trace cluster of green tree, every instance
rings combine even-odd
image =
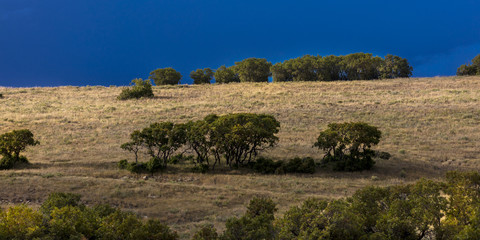
[[[119,164],[123,168],[138,170],[139,166],[144,166],[144,168],[152,173],[166,167],[170,157],[182,146],[194,152],[196,156],[195,161],[202,168],[213,168],[224,160],[225,164],[231,167],[237,167],[244,166],[253,161],[260,151],[273,146],[277,143],[278,139],[275,135],[279,130],[280,124],[273,116],[262,114],[238,113],[219,116],[213,114],[209,115],[203,120],[193,121],[183,124],[176,124],[169,122],[154,123],[140,131],[134,131],[130,136],[130,141],[120,147],[135,154],[135,163],[130,163],[123,161]],[[145,164],[138,164],[138,153],[142,150],[146,150],[151,157],[150,161]]]
[[[343,123],[333,123],[329,124],[327,129],[321,132],[314,145],[326,153],[323,158],[324,163],[330,162],[334,163],[334,170],[343,171],[356,171],[360,170],[371,169],[375,163],[373,159],[376,155],[375,151],[371,150],[371,147],[379,143],[381,136],[381,132],[378,128],[362,122],[347,122]],[[389,154],[379,154],[383,158],[389,158]]]
[[[353,239],[417,240],[428,239],[480,239],[480,174],[476,172],[471,173],[449,172],[446,177],[446,182],[437,182],[423,179],[414,184],[393,186],[384,188],[371,186],[359,190],[350,198],[329,201],[325,200],[313,199],[306,200],[301,206],[294,206],[281,217],[275,218],[276,206],[272,200],[267,198],[255,198],[251,200],[244,215],[238,218],[234,217],[227,220],[224,233],[219,235],[213,226],[208,225],[198,230],[192,239],[234,239],[238,240],[283,239],[340,239],[344,240]]]
[[[270,159],[262,158],[256,159],[259,153],[267,148],[275,146],[278,141],[277,133],[279,132],[280,124],[273,116],[262,114],[238,113],[219,116],[212,114],[207,116],[202,120],[188,122],[184,124],[177,124],[170,122],[154,123],[140,131],[136,130],[130,134],[130,141],[121,145],[122,149],[132,152],[135,156],[135,162],[130,163],[126,160],[119,161],[119,167],[135,173],[148,172],[153,173],[167,167],[167,162],[175,162],[170,159],[178,149],[190,150],[196,156],[192,159],[196,166],[191,170],[203,173],[223,162],[231,168],[248,167],[255,171],[267,174],[274,173],[314,173],[316,164],[312,158],[296,158],[286,161],[274,161]],[[323,159],[324,163],[334,163],[334,170],[345,171],[354,171],[371,169],[375,162],[373,158],[379,155],[370,148],[380,142],[381,132],[375,127],[362,122],[330,123],[327,129],[321,132],[314,145],[326,153]],[[146,151],[152,158],[146,163],[139,163],[138,158],[140,151]],[[383,153],[378,156],[387,159],[391,156],[387,153]]]
[[[34,146],[39,144],[39,142],[33,138],[33,134],[30,130],[26,129],[20,130],[14,130],[0,135],[0,153],[2,157],[0,160],[0,169],[9,169],[13,167],[18,164],[24,164],[29,162],[26,157],[20,155],[20,152],[24,151],[27,146]]]
[[[401,78],[407,78],[411,76],[413,68],[409,64],[407,60],[398,56],[388,55],[383,59],[380,57],[375,57],[371,54],[365,53],[356,53],[343,56],[318,56],[306,55],[302,57],[287,60],[282,63],[278,63],[272,66],[271,70],[274,82],[299,81],[324,81],[347,80],[367,80],[378,79]]]
[[[472,63],[470,64],[465,64],[460,66],[457,70],[457,75],[460,76],[476,75],[480,75],[480,54],[478,55],[472,59]]]
[[[286,161],[281,160],[275,161],[271,159],[263,157],[259,157],[256,161],[249,164],[249,167],[255,171],[264,174],[275,174],[298,173],[310,173],[310,174],[314,173],[316,169],[316,165],[314,160],[310,157],[302,158],[297,157]]]
[[[216,83],[247,82],[268,82],[268,78],[273,75],[273,82],[298,81],[323,81],[346,80],[363,80],[397,78],[407,78],[411,76],[413,68],[409,64],[407,60],[403,58],[388,54],[385,58],[375,57],[371,54],[365,53],[356,53],[343,56],[318,56],[306,55],[302,57],[287,60],[282,63],[273,64],[262,58],[248,58],[235,63],[235,65],[228,67],[224,65],[215,70],[208,68],[195,70],[190,73],[190,76],[193,80],[194,84],[209,84],[214,77]],[[182,75],[174,69],[170,68],[156,69],[150,73],[150,77],[156,85],[174,85],[180,82]]]
[[[0,209],[0,239],[30,239],[53,240],[76,239],[121,239],[127,240],[150,239],[174,240],[178,239],[177,233],[169,229],[169,227],[156,220],[149,220],[145,222],[133,213],[125,212],[107,205],[97,205],[92,207],[88,207],[80,203],[80,195],[68,193],[51,193],[48,198],[41,206],[39,210],[35,210],[25,205],[21,205],[13,206],[5,210]]]
[[[143,80],[141,78],[133,79],[130,85],[134,85],[123,89],[121,93],[117,98],[120,100],[125,100],[135,98],[133,99],[138,99],[143,97],[146,98],[153,98],[154,96],[151,83],[150,84],[150,80]]]

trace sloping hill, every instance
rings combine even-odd
[[[117,87],[0,88],[4,98],[0,100],[0,133],[28,127],[42,144],[31,148],[26,153],[33,165],[26,169],[0,171],[0,199],[2,205],[28,201],[34,204],[40,202],[52,191],[76,192],[82,194],[87,203],[109,203],[135,211],[145,216],[160,218],[187,236],[195,224],[211,221],[221,227],[228,217],[243,212],[244,204],[254,195],[270,196],[278,203],[281,210],[308,197],[336,198],[346,196],[366,184],[387,185],[412,181],[420,177],[438,178],[449,169],[480,169],[480,77],[447,77],[443,78],[400,79],[375,81],[230,84],[220,85],[154,87],[155,99],[120,101],[115,98],[122,89]],[[380,128],[384,137],[376,149],[389,152],[394,156],[389,161],[378,161],[374,170],[357,173],[338,173],[321,170],[313,175],[264,176],[232,171],[204,175],[188,173],[185,166],[174,166],[166,173],[147,180],[139,179],[125,171],[117,170],[115,162],[133,156],[119,148],[133,130],[140,129],[156,121],[183,122],[200,119],[211,113],[222,114],[235,112],[271,113],[281,122],[280,145],[264,154],[277,159],[299,156],[310,156],[320,160],[323,154],[312,146],[320,130],[331,122],[364,121]]]

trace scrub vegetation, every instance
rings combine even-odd
[[[210,224],[222,235],[229,227],[255,220],[243,219],[248,202],[256,197],[272,200],[275,204],[275,220],[284,218],[291,207],[300,206],[308,199],[315,198],[329,202],[353,196],[356,191],[367,186],[392,187],[415,183],[423,177],[436,182],[444,182],[445,173],[451,170],[479,170],[480,155],[478,151],[480,114],[480,77],[461,77],[396,79],[368,81],[245,83],[152,86],[155,98],[144,98],[122,101],[117,99],[123,88],[93,86],[79,87],[31,88],[0,88],[4,98],[0,99],[0,134],[20,129],[29,129],[41,144],[26,148],[22,153],[32,164],[18,168],[0,171],[0,202],[5,212],[10,206],[25,203],[33,209],[39,208],[51,192],[67,192],[82,195],[82,203],[90,207],[99,204],[107,204],[134,213],[142,218],[156,219],[170,227],[182,239],[188,239],[197,234],[197,230],[205,226],[205,234],[212,233]],[[272,116],[280,123],[275,146],[258,152],[257,161],[261,158],[265,166],[271,166],[282,160],[286,166],[290,162],[304,162],[307,170],[311,159],[317,164],[315,173],[265,174],[263,170],[255,171],[256,167],[232,168],[227,164],[218,165],[204,174],[192,172],[192,168],[198,165],[197,153],[185,146],[179,147],[172,156],[184,154],[174,159],[176,163],[159,172],[140,174],[118,169],[118,161],[127,158],[147,163],[152,157],[147,151],[141,150],[136,154],[120,149],[122,144],[134,141],[130,136],[154,123],[194,124],[199,121],[201,133],[201,123],[209,115],[225,116],[231,113],[252,113]],[[375,151],[376,163],[370,170],[347,172],[332,171],[336,161],[326,161],[331,164],[319,165],[325,157],[326,151],[313,146],[322,131],[329,129],[329,124],[362,122],[381,130],[381,142],[371,141],[371,150]],[[395,226],[387,222],[371,222],[369,226]],[[392,156],[387,161],[376,156],[386,151]],[[342,150],[344,155],[351,154],[347,149],[352,147],[349,142]],[[339,203],[338,209],[348,208],[348,201]],[[378,213],[385,216],[396,214],[394,210]],[[451,224],[458,224],[461,220],[451,220]],[[124,148],[135,148],[135,143]],[[394,234],[385,230],[384,234]]]

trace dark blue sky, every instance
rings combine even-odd
[[[126,85],[135,77],[148,78],[149,72],[157,68],[172,67],[183,73],[182,83],[190,83],[189,71],[199,68],[216,68],[222,65],[233,65],[235,61],[250,57],[266,58],[273,63],[307,54],[318,55],[340,55],[358,52],[367,52],[382,56],[388,53],[407,58],[414,68],[414,76],[437,76],[454,75],[458,66],[465,63],[480,53],[480,0],[410,0],[396,1],[374,0],[272,1],[250,0],[212,0],[208,1],[192,0],[151,1],[145,0],[0,0],[0,86],[115,85]]]

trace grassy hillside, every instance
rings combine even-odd
[[[4,98],[0,100],[0,133],[22,128],[29,128],[42,144],[31,148],[25,154],[34,165],[25,169],[0,171],[0,205],[24,202],[39,204],[51,191],[78,192],[88,204],[108,203],[137,212],[143,216],[162,219],[186,237],[201,223],[210,222],[221,228],[228,217],[241,214],[245,205],[252,196],[270,196],[279,204],[280,212],[309,197],[334,198],[348,196],[357,189],[367,185],[388,185],[413,181],[421,177],[436,178],[442,177],[445,171],[453,169],[480,169],[480,77],[448,77],[440,78],[402,79],[374,81],[286,83],[260,83],[193,86],[154,87],[155,99],[122,101],[116,99],[122,88],[114,87],[1,88]],[[240,171],[230,171],[204,175],[188,173],[186,166],[172,166],[167,172],[146,180],[116,169],[116,161],[134,156],[119,148],[133,130],[140,129],[156,121],[183,122],[200,119],[211,113],[222,114],[235,112],[271,113],[281,122],[280,141],[277,147],[264,154],[279,159],[310,155],[319,161],[323,154],[312,146],[319,132],[330,122],[364,121],[380,128],[384,137],[376,149],[389,152],[394,156],[389,160],[379,160],[374,170],[358,173],[340,173],[321,170],[313,175],[257,175]]]

